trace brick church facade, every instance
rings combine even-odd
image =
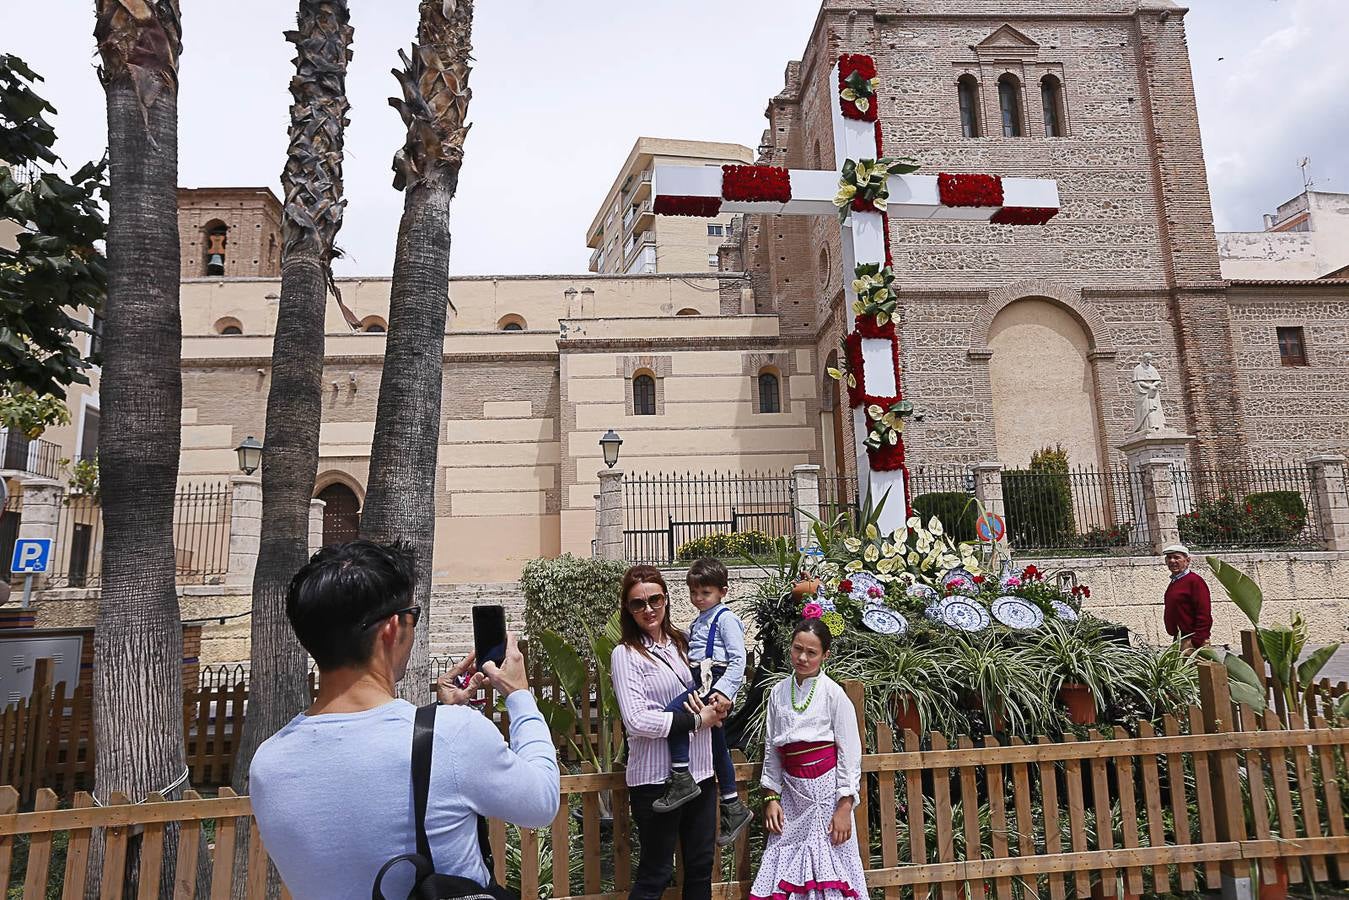
[[[958,4],[939,0],[825,1],[802,60],[787,65],[784,89],[770,100],[759,162],[798,168],[832,168],[830,66],[840,53],[866,53],[878,62],[885,153],[919,159],[926,172],[987,172],[1058,179],[1063,211],[1045,227],[1017,228],[965,223],[905,223],[891,238],[901,296],[904,390],[928,414],[907,436],[912,461],[961,464],[987,459],[1024,465],[1032,448],[1063,442],[1074,464],[1114,467],[1133,424],[1130,372],[1147,351],[1164,377],[1167,424],[1197,436],[1193,464],[1207,466],[1282,461],[1349,447],[1349,368],[1340,350],[1349,334],[1349,280],[1227,280],[1222,276],[1181,9],[1169,0],[972,0]],[[783,336],[811,342],[822,365],[836,348],[843,329],[838,230],[831,221],[751,216],[736,245],[723,250],[728,267],[748,270],[761,311],[779,315]],[[1293,330],[1304,341],[1304,366],[1280,354],[1280,335]],[[851,418],[843,415],[836,429],[850,446]],[[827,384],[820,386],[827,408],[840,409]]]

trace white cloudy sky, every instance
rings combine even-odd
[[[585,228],[638,134],[758,144],[766,99],[780,88],[784,63],[800,54],[814,21],[819,0],[622,0],[480,0],[475,25],[474,122],[455,210],[452,270],[461,274],[577,272],[586,269]],[[1187,21],[1211,185],[1220,230],[1257,230],[1262,214],[1300,191],[1299,157],[1311,156],[1313,174],[1322,190],[1349,190],[1349,0],[1191,0]],[[182,0],[185,27],[180,110],[180,183],[185,186],[277,185],[285,150],[291,49],[280,33],[293,24],[294,3],[281,0]],[[390,157],[401,141],[401,124],[386,100],[396,85],[388,72],[415,31],[416,0],[352,0],[355,55],[348,82],[353,108],[347,140],[347,218],[340,240],[349,257],[338,265],[342,274],[382,274],[390,270],[402,197],[391,189]],[[1,50],[19,54],[48,79],[42,90],[58,109],[59,151],[72,165],[101,154],[106,140],[101,90],[95,77],[90,0],[0,0]]]

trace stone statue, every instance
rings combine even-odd
[[[1163,430],[1165,426],[1164,414],[1160,398],[1162,382],[1160,374],[1152,364],[1153,354],[1145,353],[1142,358],[1142,362],[1134,368],[1132,379],[1135,391],[1135,419],[1133,434],[1147,434]]]

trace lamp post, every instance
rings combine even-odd
[[[606,468],[598,472],[600,487],[597,516],[596,555],[603,559],[622,560],[624,556],[624,521],[622,503],[623,472],[614,468],[618,461],[620,448],[623,442],[617,433],[611,429],[599,440]]]
[[[610,428],[599,441],[603,454],[604,462],[610,470],[616,465],[619,457],[620,448],[623,442],[620,436]]]
[[[248,435],[236,449],[239,468],[245,475],[251,475],[260,467],[263,445],[254,436]]]

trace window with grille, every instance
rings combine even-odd
[[[1303,327],[1280,327],[1276,329],[1279,347],[1281,363],[1286,366],[1305,366],[1309,365],[1306,353],[1304,331]]]
[[[654,378],[649,375],[642,374],[634,378],[632,383],[633,397],[633,407],[635,415],[656,415],[656,387]]]
[[[975,138],[981,136],[979,125],[977,81],[972,75],[965,75],[958,80],[958,94],[959,108],[963,135],[967,138]]]
[[[1009,74],[999,79],[998,87],[1004,137],[1019,137],[1023,135],[1021,108],[1020,85],[1017,79]]]
[[[759,399],[759,413],[777,413],[781,412],[779,381],[777,376],[770,372],[763,372],[758,377]]]
[[[1064,130],[1063,87],[1058,78],[1052,75],[1046,75],[1041,82],[1041,87],[1045,132],[1046,137],[1061,137],[1065,134]]]

